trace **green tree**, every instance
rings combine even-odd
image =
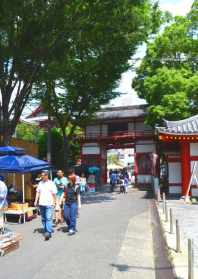
[[[57,169],[63,169],[65,168],[62,153],[63,155],[63,138],[60,129],[54,128],[51,130],[52,142],[52,147],[53,145],[52,151],[51,162],[53,166]],[[79,158],[80,152],[80,146],[78,141],[74,139],[73,140],[69,142],[70,150],[69,149],[68,160],[68,164],[71,165],[75,164],[77,158]],[[47,133],[44,133],[39,136],[38,140],[39,152],[39,157],[43,159],[47,159]]]
[[[137,75],[133,82],[133,86],[140,97],[145,98],[149,106],[149,111],[147,121],[150,125],[161,124],[163,117],[172,120],[176,120],[188,117],[193,114],[198,112],[196,87],[197,85],[198,53],[198,36],[197,31],[198,13],[196,7],[198,2],[195,0],[190,13],[185,17],[176,17],[171,24],[166,27],[163,32],[156,36],[155,40],[148,44],[146,55],[143,60],[137,71]]]
[[[69,149],[68,144],[77,126],[83,126],[94,114],[100,107],[111,99],[117,96],[115,89],[122,73],[127,70],[130,66],[128,61],[135,52],[139,44],[147,38],[159,21],[160,14],[156,5],[153,9],[149,1],[133,1],[133,5],[130,1],[112,1],[74,1],[68,7],[67,12],[72,14],[74,19],[73,25],[75,31],[70,39],[72,42],[72,46],[69,51],[63,58],[62,63],[57,63],[52,60],[50,64],[47,64],[46,70],[38,83],[37,92],[42,101],[46,111],[56,119],[57,123],[61,130],[64,141],[64,154],[68,154]],[[152,20],[155,16],[155,25]],[[67,130],[68,125],[72,128]],[[65,165],[67,164],[65,155]]]
[[[15,0],[11,1],[3,0],[0,3],[0,122],[1,144],[8,144],[30,95],[33,84],[39,77],[43,70],[45,65],[52,59],[59,59],[63,50],[66,51],[70,44],[68,40],[71,27],[71,19],[67,18],[68,22],[66,24],[65,11],[65,0],[51,0],[47,1],[43,0],[32,1],[28,0]],[[63,29],[66,36],[63,36]],[[67,30],[65,25],[68,26]]]
[[[90,44],[90,48],[84,47],[88,55],[98,55],[92,48],[92,43],[100,45],[101,40],[108,41],[113,35],[120,33],[119,37],[116,35],[114,41],[110,40],[105,46],[111,53],[112,43],[121,38],[122,50],[116,54],[126,56],[134,50],[139,42],[145,39],[147,34],[153,26],[152,21],[155,14],[155,23],[159,13],[154,13],[149,0],[135,0],[132,5],[131,0],[104,1],[92,0],[75,0],[71,1],[59,0],[51,0],[47,1],[43,0],[32,1],[28,0],[15,0],[11,1],[3,0],[0,3],[0,96],[0,122],[1,144],[7,144],[15,130],[17,124],[24,108],[29,98],[33,85],[46,70],[51,62],[65,60],[69,61],[71,52],[76,48],[81,49],[85,45]],[[125,43],[128,39],[132,42],[131,49],[127,48]],[[129,32],[130,28],[134,32]],[[96,50],[100,52],[101,48]]]
[[[44,133],[44,131],[38,127],[39,126],[23,123],[21,123],[17,125],[16,130],[16,136],[17,138],[36,143],[38,143],[39,139]]]

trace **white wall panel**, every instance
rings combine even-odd
[[[170,185],[172,183],[181,183],[181,163],[179,162],[170,162],[168,163],[169,173],[169,181]]]
[[[198,143],[190,143],[190,155],[193,156],[198,156]]]
[[[100,146],[96,143],[92,143],[88,144],[84,144],[82,148],[82,154],[85,155],[93,155],[91,154],[95,155],[99,155],[100,153]]]
[[[90,136],[89,137],[93,136],[97,136],[98,135],[99,137],[100,133],[100,126],[98,125],[88,125],[90,126],[86,126],[86,136]]]
[[[198,182],[197,184],[198,178],[198,160],[197,163],[195,167],[195,171],[194,174],[197,178],[197,182],[194,176],[193,177],[192,181],[192,185],[197,185],[198,187]],[[194,165],[196,161],[191,161],[191,173],[192,173],[194,166]]]
[[[198,189],[196,188],[192,188],[192,196],[198,197]]]
[[[143,183],[147,184],[152,183],[152,176],[150,175],[137,175],[136,180],[137,178],[137,183],[139,183],[142,184],[140,183],[145,184]]]
[[[169,193],[172,194],[181,194],[182,190],[181,192],[181,186],[170,186],[169,189]]]

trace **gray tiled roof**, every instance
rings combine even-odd
[[[108,108],[102,110],[96,113],[96,119],[101,120],[109,119],[126,118],[133,118],[145,116],[146,112],[146,106],[144,105],[139,105],[135,106],[131,106]]]
[[[165,126],[166,127],[158,127],[156,128],[159,132],[171,134],[198,134],[198,115],[196,115],[194,116],[183,120],[177,121],[170,121],[164,120]]]

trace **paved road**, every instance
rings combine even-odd
[[[0,278],[3,279],[72,279],[111,279],[128,278],[161,279],[156,272],[155,259],[152,238],[152,227],[151,223],[156,223],[152,221],[150,208],[152,202],[146,197],[146,193],[142,191],[131,190],[127,195],[122,195],[105,193],[101,193],[89,196],[86,201],[81,210],[78,228],[79,232],[74,236],[69,236],[65,233],[60,231],[56,232],[53,238],[48,242],[43,241],[43,236],[37,232],[35,234],[33,230],[40,227],[40,218],[24,225],[8,225],[14,230],[22,233],[24,238],[19,249],[0,259]],[[167,275],[166,279],[172,278]],[[165,270],[170,269],[165,266]]]

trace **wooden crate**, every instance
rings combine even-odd
[[[8,243],[5,247],[1,248],[0,249],[0,256],[3,256],[19,248],[19,241],[13,241],[12,243]]]
[[[3,256],[19,248],[20,241],[22,238],[23,237],[19,234],[17,234],[12,237],[12,238],[7,241],[6,241],[2,244],[0,244],[0,256]],[[2,235],[0,238],[2,239],[3,237]]]

